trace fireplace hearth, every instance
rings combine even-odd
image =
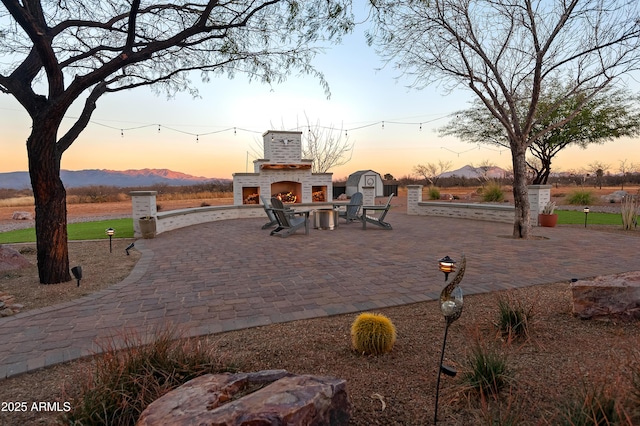
[[[269,130],[263,134],[264,154],[264,159],[254,160],[254,173],[233,173],[234,205],[249,204],[260,204],[260,196],[280,198],[284,203],[302,203],[325,202],[332,200],[332,173],[312,173],[312,166],[313,160],[301,158],[302,154],[301,132],[279,131]]]

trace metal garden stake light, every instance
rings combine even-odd
[[[455,369],[443,365],[444,356],[448,331],[450,325],[461,316],[463,305],[463,294],[462,290],[458,285],[463,278],[466,267],[466,257],[462,255],[461,265],[453,279],[442,291],[440,297],[440,306],[446,322],[443,342],[440,360],[438,367],[437,383],[434,416],[434,424],[437,424],[437,415],[439,395],[439,389],[441,372],[453,378],[457,373]],[[455,262],[447,256],[439,260],[439,268],[445,275],[445,285],[449,274],[455,270]]]
[[[589,207],[588,206],[584,208],[583,211],[585,214],[585,229],[587,226],[587,218],[588,214],[590,211]]]
[[[112,253],[112,238],[115,233],[115,229],[110,227],[108,228],[107,228],[105,232],[109,237],[109,241],[110,253]]]

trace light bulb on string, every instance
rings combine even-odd
[[[124,136],[123,129],[119,129],[121,130],[121,137],[123,137]]]
[[[234,127],[234,135],[235,137],[237,133],[236,132],[236,127]]]
[[[158,125],[158,132],[159,134],[161,130],[161,126],[159,123]]]
[[[384,130],[384,121],[382,121],[382,130]]]
[[[420,123],[419,127],[419,131],[422,131],[422,123]]]
[[[199,135],[196,135],[196,141],[198,144],[199,139]]]

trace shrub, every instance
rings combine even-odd
[[[428,189],[428,195],[430,200],[439,200],[440,198],[440,189],[434,186],[430,186]]]
[[[469,371],[465,372],[462,379],[469,387],[477,391],[482,395],[497,395],[502,388],[508,383],[511,378],[511,374],[507,366],[507,361],[505,356],[494,349],[486,347],[476,344],[469,359],[467,360]]]
[[[504,298],[498,299],[498,327],[503,334],[517,338],[528,337],[530,321],[532,317],[532,307],[525,308],[520,301],[511,301]]]
[[[504,193],[500,184],[496,182],[489,182],[482,190],[482,197],[483,201],[488,202],[500,202],[504,200]]]
[[[593,204],[594,200],[593,192],[586,190],[578,190],[569,194],[566,199],[567,203],[574,205],[588,205]]]
[[[592,389],[585,388],[579,395],[561,403],[559,409],[560,415],[557,424],[563,426],[588,425],[601,426],[608,425],[627,424],[622,420],[627,417],[621,402],[615,395],[602,389],[590,388]]]
[[[381,314],[369,313],[366,312],[359,315],[353,323],[351,328],[352,346],[359,353],[371,355],[377,355],[389,352],[391,351],[396,340],[396,331],[395,327],[389,318]]]
[[[176,340],[177,336],[173,328],[156,331],[153,342],[146,344],[141,337],[130,333],[114,337],[99,345],[104,354],[96,356],[93,369],[82,373],[74,379],[70,394],[72,411],[62,415],[62,421],[67,424],[88,425],[134,425],[142,411],[153,401],[197,376],[229,370],[225,368],[210,348],[193,339]]]
[[[554,214],[554,213],[556,206],[556,202],[554,201],[548,201],[543,208],[542,213],[542,214],[549,215]]]

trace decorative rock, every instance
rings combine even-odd
[[[640,319],[640,271],[600,277],[589,281],[577,281],[571,284],[574,314],[584,319],[614,317],[629,319]]]
[[[285,425],[295,426],[310,425],[346,425],[350,417],[350,405],[346,389],[346,381],[341,379],[306,375],[292,375],[283,370],[268,370],[255,373],[222,374],[201,376],[172,391],[150,404],[142,413],[136,426],[163,426],[169,424],[176,426],[200,424],[226,426],[252,426]],[[246,395],[235,399],[239,391]],[[248,393],[253,388],[258,388],[254,392]]]
[[[29,212],[19,211],[15,211],[14,213],[13,211],[12,219],[15,220],[32,220],[33,218],[31,213]]]
[[[620,203],[624,197],[628,196],[628,192],[623,190],[618,190],[610,194],[601,196],[602,199],[608,202],[613,203]]]
[[[8,308],[7,308],[0,310],[0,317],[5,317],[9,316],[14,315],[14,311]]]
[[[30,266],[29,261],[17,251],[11,248],[4,246],[0,245],[0,271],[6,271],[19,269],[24,268]]]

